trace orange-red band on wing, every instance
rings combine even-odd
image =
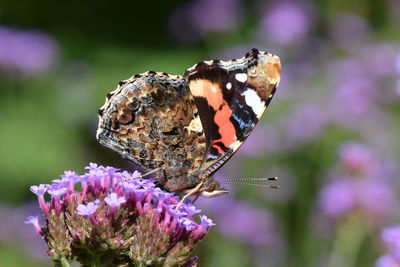
[[[197,79],[190,82],[189,86],[191,91],[194,96],[206,98],[208,103],[215,111],[214,122],[218,127],[218,131],[221,137],[220,139],[212,141],[211,145],[221,154],[224,152],[220,146],[215,143],[220,142],[227,148],[228,148],[237,140],[236,131],[234,126],[230,120],[231,114],[232,116],[232,111],[227,102],[223,99],[222,90],[219,84],[211,82],[207,80]]]

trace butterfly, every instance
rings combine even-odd
[[[212,174],[227,162],[243,143],[252,131],[269,104],[280,81],[281,65],[279,57],[252,48],[243,58],[227,61],[215,60],[199,62],[184,72],[183,76],[151,71],[135,75],[128,79],[121,81],[116,89],[107,95],[105,104],[99,109],[99,122],[96,137],[101,144],[117,152],[154,175],[161,187],[171,192],[185,193],[185,198],[192,194],[211,197],[229,193],[212,178]]]

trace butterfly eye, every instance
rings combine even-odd
[[[255,77],[259,74],[258,73],[256,68],[253,68],[249,70],[249,76],[254,77]]]

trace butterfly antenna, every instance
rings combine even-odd
[[[279,177],[263,177],[259,178],[234,178],[221,181],[221,183],[229,182],[233,182],[250,181],[275,181],[279,179]]]
[[[262,184],[256,182],[261,182],[265,181],[268,182],[272,181],[276,181],[280,178],[276,177],[262,177],[260,178],[234,178],[226,180],[220,181],[220,183],[225,184],[229,184],[244,185],[260,187],[267,188],[278,189],[279,187],[278,185],[274,185]]]
[[[161,168],[158,168],[151,170],[139,176],[130,178],[127,178],[119,180],[121,182],[130,181],[136,179],[142,178],[154,173],[160,170],[161,170]]]

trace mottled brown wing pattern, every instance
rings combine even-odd
[[[123,157],[149,169],[162,168],[166,171],[166,175],[170,177],[181,175],[191,172],[195,172],[204,157],[205,149],[205,138],[194,100],[187,85],[181,76],[175,76],[151,71],[140,75],[136,75],[129,79],[121,82],[116,90],[107,95],[106,103],[99,109],[99,125],[97,137],[100,143],[120,153]]]

